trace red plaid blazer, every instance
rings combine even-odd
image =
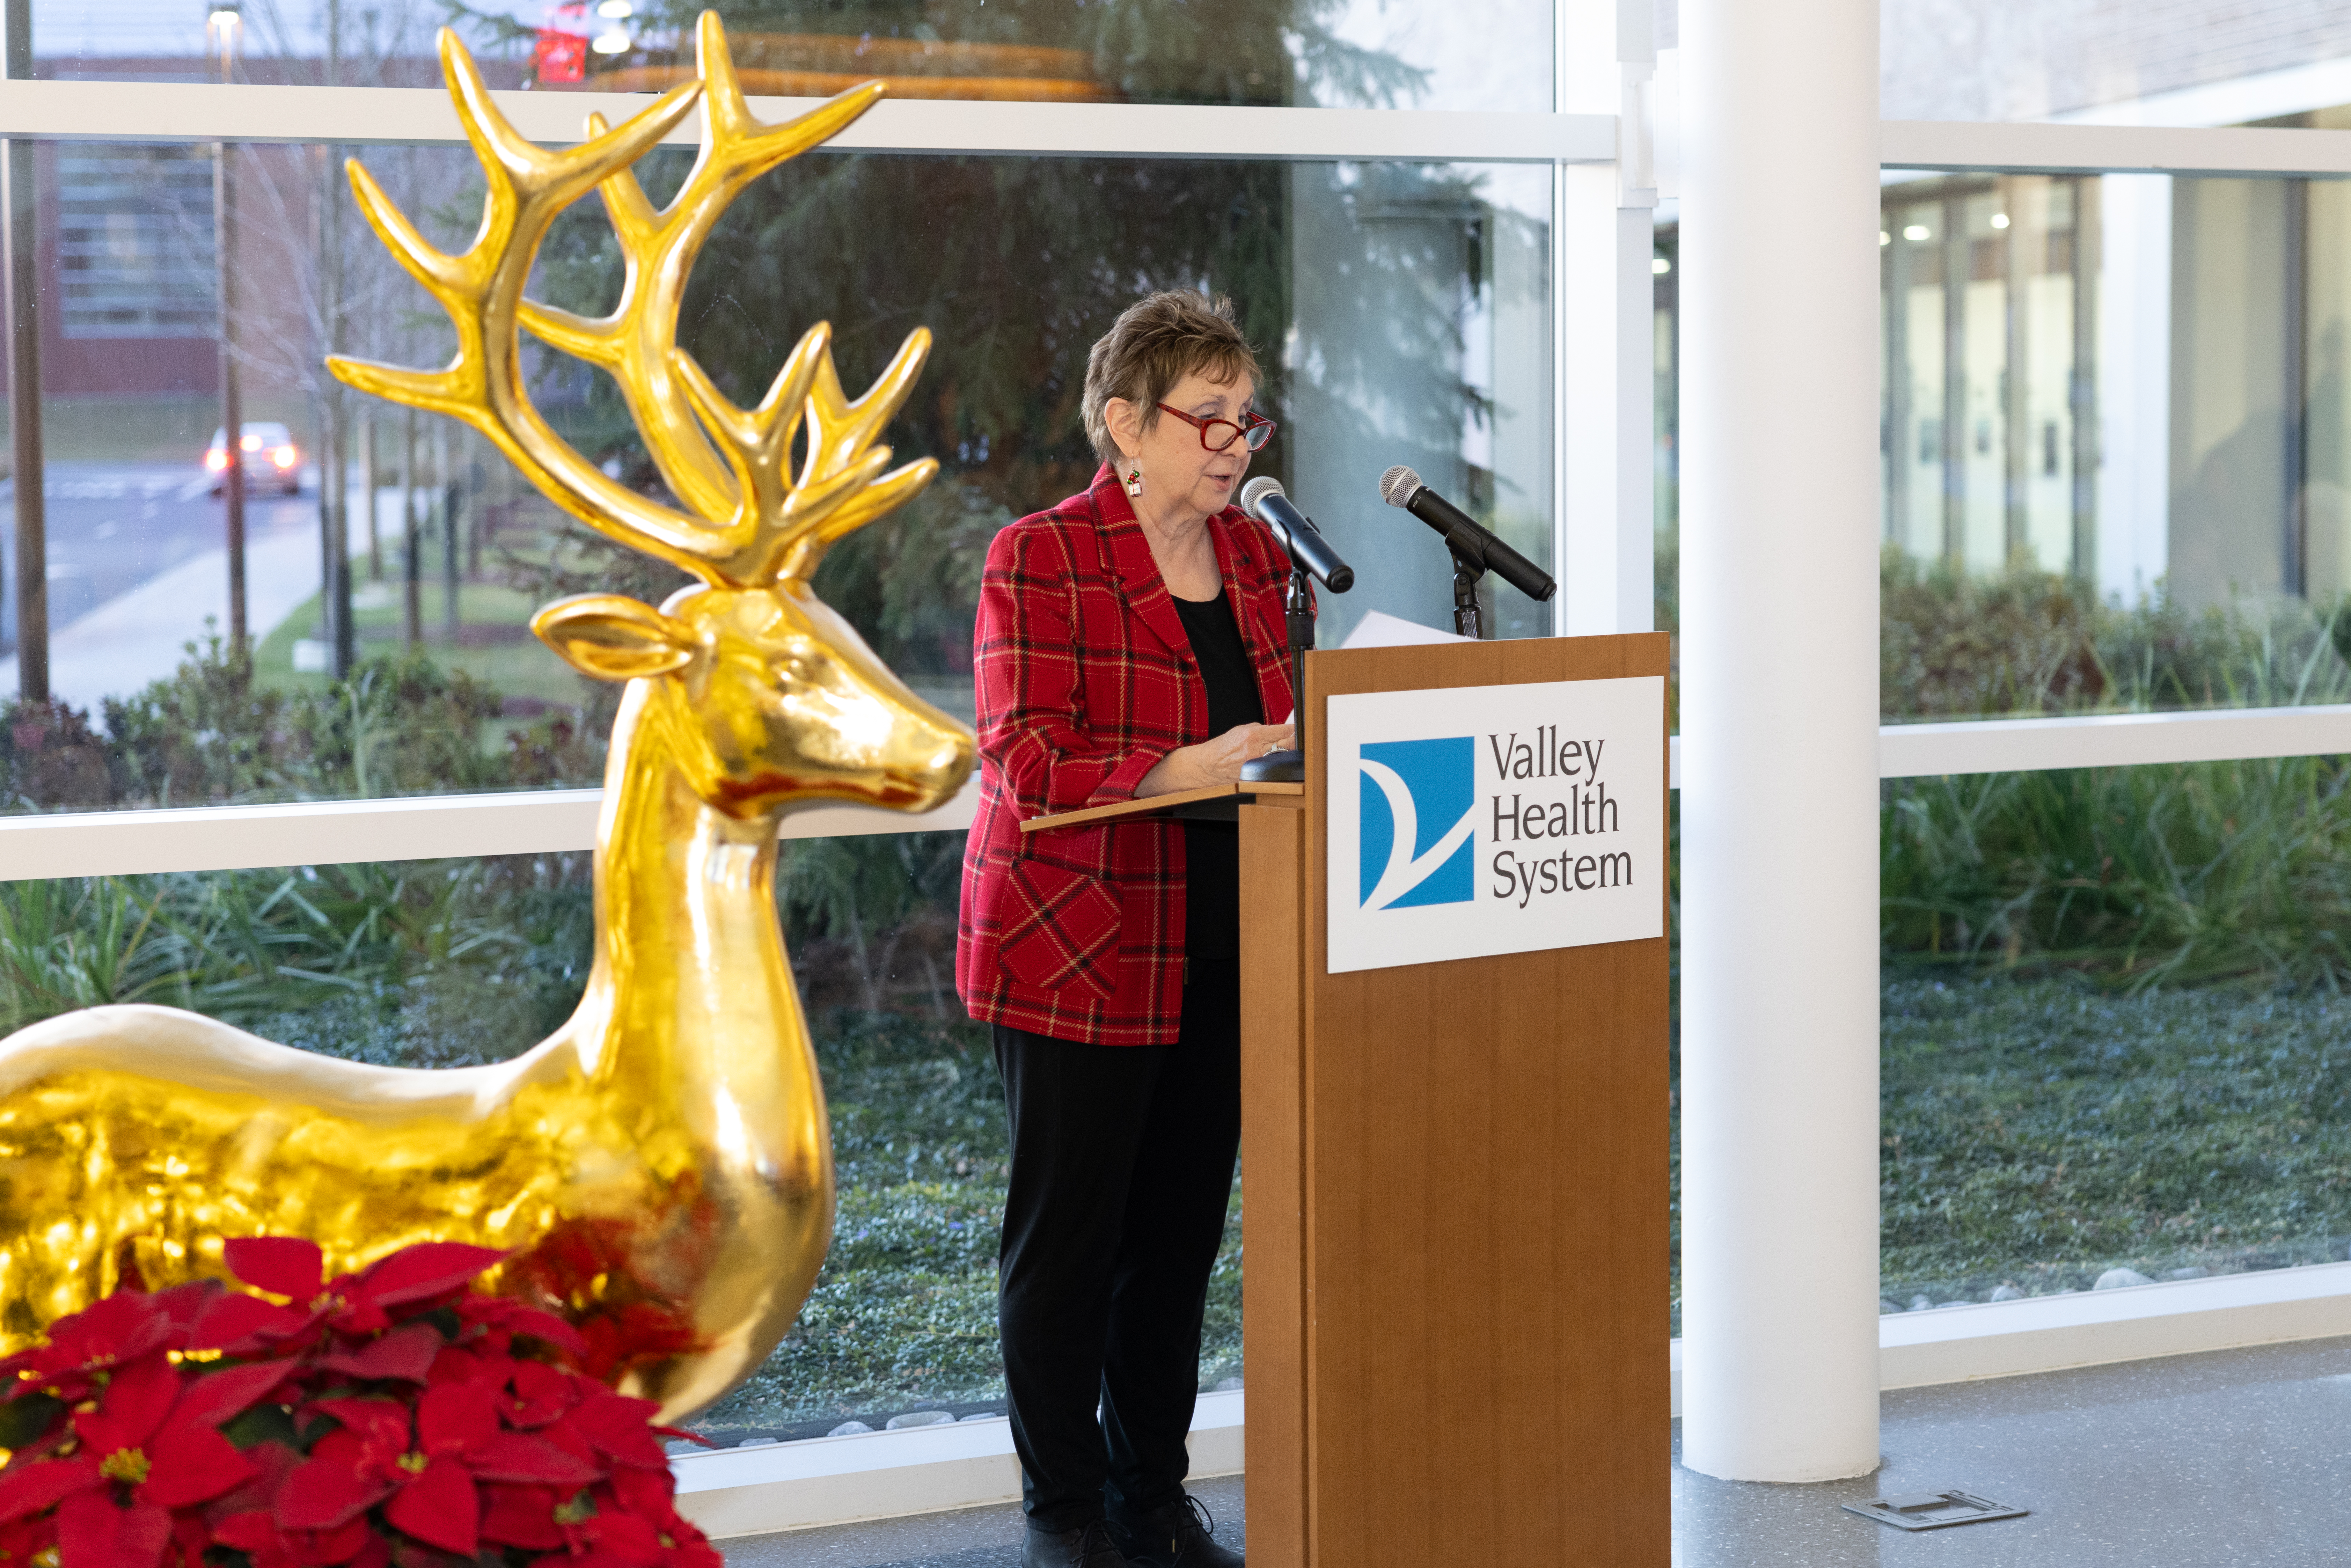
[[[973,1017],[1067,1040],[1106,1045],[1166,1044],[1176,1040],[1182,1011],[1186,847],[1181,825],[1160,818],[1021,834],[1021,820],[1132,799],[1138,782],[1172,749],[1208,739],[1207,695],[1182,624],[1123,488],[1104,465],[1087,492],[1003,528],[989,546],[974,636],[981,798],[964,858],[956,987]],[[1265,714],[1278,722],[1292,711],[1283,610],[1288,559],[1269,529],[1231,507],[1208,522],[1222,578],[1253,665]]]

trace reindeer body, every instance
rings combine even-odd
[[[831,800],[925,811],[954,797],[973,765],[971,731],[917,699],[808,586],[828,544],[919,492],[937,467],[928,459],[891,472],[876,437],[913,386],[929,343],[919,329],[863,399],[842,394],[821,326],[810,329],[758,408],[737,408],[670,340],[691,258],[724,204],[754,176],[849,122],[880,95],[872,83],[779,128],[750,120],[713,15],[701,21],[702,79],[563,152],[535,148],[503,121],[454,36],[443,34],[444,68],[489,181],[481,234],[461,256],[433,250],[354,163],[353,183],[377,230],[453,316],[460,355],[441,372],[330,361],[352,385],[467,420],[575,517],[700,577],[658,610],[616,595],[578,595],[540,611],[533,630],[585,675],[629,683],[612,736],[596,858],[597,955],[580,1006],[560,1030],[522,1056],[496,1066],[434,1072],[366,1066],[298,1051],[175,1009],[112,1006],[60,1017],[0,1040],[0,1355],[134,1276],[150,1289],[221,1272],[225,1239],[264,1233],[308,1236],[340,1272],[420,1240],[465,1241],[509,1250],[489,1286],[564,1313],[610,1355],[614,1384],[678,1419],[713,1402],[758,1367],[788,1331],[820,1268],[831,1227],[833,1170],[821,1087],[778,926],[772,886],[778,822],[795,806]],[[528,403],[517,336],[524,324],[552,344],[613,371],[684,514],[619,486],[557,437]],[[548,223],[589,187],[600,187],[630,263],[622,304],[600,322],[533,305],[520,291]],[[653,211],[627,170],[706,89],[705,155],[668,208]],[[805,418],[805,460],[796,479],[785,472]]]

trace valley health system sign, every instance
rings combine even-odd
[[[1666,826],[1664,681],[1653,676],[1336,695],[1328,699],[1324,747],[1328,768],[1328,972],[1334,973],[1660,936],[1664,933]]]

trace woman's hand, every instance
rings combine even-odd
[[[1244,724],[1208,741],[1170,751],[1138,784],[1135,793],[1138,799],[1239,781],[1241,765],[1269,752],[1287,748],[1294,743],[1294,725]]]

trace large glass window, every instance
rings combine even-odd
[[[1552,6],[1544,0],[1484,0],[1424,15],[1374,0],[1222,0],[1176,5],[1151,0],[1002,0],[991,6],[943,5],[937,0],[736,0],[709,8],[696,0],[484,0],[479,4],[395,0],[361,6],[340,0],[246,4],[235,36],[234,78],[256,83],[434,86],[441,82],[433,34],[444,22],[459,29],[494,87],[611,92],[656,91],[691,76],[695,16],[715,7],[727,25],[745,90],[752,95],[826,96],[878,77],[900,98],[1542,110],[1552,109]],[[32,0],[37,74],[64,80],[219,80],[223,36],[198,4],[174,9]]]
[[[826,1264],[800,1321],[765,1369],[696,1424],[707,1429],[771,1433],[926,1407],[1001,1404],[1002,1375],[995,1332],[995,1263],[1008,1162],[1001,1091],[985,1029],[965,1017],[951,987],[960,834],[929,833],[790,841],[784,846],[778,904],[825,1082],[840,1181],[839,1220]],[[509,1059],[540,1041],[577,1004],[592,956],[594,906],[588,855],[580,853],[107,879],[0,883],[0,1035],[62,1010],[115,1001],[189,1007],[287,1045],[383,1065],[442,1069]],[[1200,1385],[1239,1375],[1239,1207],[1235,1203],[1211,1292]]]
[[[561,593],[609,588],[658,601],[679,580],[568,520],[463,426],[350,394],[322,374],[328,350],[425,367],[452,352],[446,321],[357,219],[328,148],[234,147],[232,346],[252,441],[243,562],[250,678],[229,648],[229,546],[206,451],[220,425],[216,298],[190,292],[216,240],[205,155],[108,144],[100,178],[78,173],[89,149],[44,143],[38,167],[48,189],[77,191],[71,215],[40,229],[46,276],[67,279],[121,235],[102,298],[51,288],[41,321],[51,709],[16,706],[15,593],[0,596],[0,795],[20,810],[594,784],[613,691],[574,676],[528,633],[530,611]],[[1451,573],[1437,536],[1377,499],[1377,475],[1404,461],[1541,563],[1551,561],[1550,197],[1545,171],[1511,165],[997,159],[856,155],[802,158],[747,192],[714,235],[691,287],[680,337],[731,394],[752,402],[804,327],[830,319],[843,379],[862,387],[915,324],[937,334],[930,367],[889,438],[902,457],[937,456],[944,475],[919,502],[832,552],[818,586],[922,693],[968,714],[970,624],[986,544],[1002,523],[1084,488],[1096,468],[1078,415],[1086,350],[1124,306],[1153,287],[1199,286],[1232,295],[1267,370],[1259,402],[1283,426],[1255,466],[1280,476],[1358,569],[1358,587],[1325,600],[1322,637],[1335,643],[1369,609],[1445,626]],[[659,481],[609,380],[549,352],[537,359],[532,396],[554,423],[608,471],[647,487]],[[462,248],[478,214],[478,170],[463,148],[368,148],[361,158],[439,245]],[[566,216],[543,252],[535,294],[594,314],[616,296],[621,258],[592,202]],[[1506,635],[1546,632],[1549,610],[1503,593],[1491,609]],[[658,197],[682,178],[692,154],[664,149],[641,169]],[[349,662],[335,629],[348,580]]]
[[[1889,119],[1942,120],[2028,120],[2053,119],[2164,126],[2214,126],[2290,114],[2343,101],[2343,78],[2314,67],[2351,54],[2351,22],[2334,11],[2278,5],[2147,7],[2032,5],[2022,0],[1885,0],[1881,31],[1883,113]]]
[[[1907,780],[1886,786],[1883,821],[1883,1280],[1891,1308],[1936,1305],[2342,1260],[2351,1226],[2351,1098],[2343,1063],[2346,836],[2351,831],[2345,759],[2311,758]]]
[[[2280,706],[2351,701],[2351,459],[2344,384],[2351,332],[2351,199],[2336,181],[2143,175],[1945,175],[1893,172],[1886,176],[1881,218],[1882,705],[1888,722],[2057,712]],[[1670,324],[1661,330],[1660,375],[1671,383]]]

